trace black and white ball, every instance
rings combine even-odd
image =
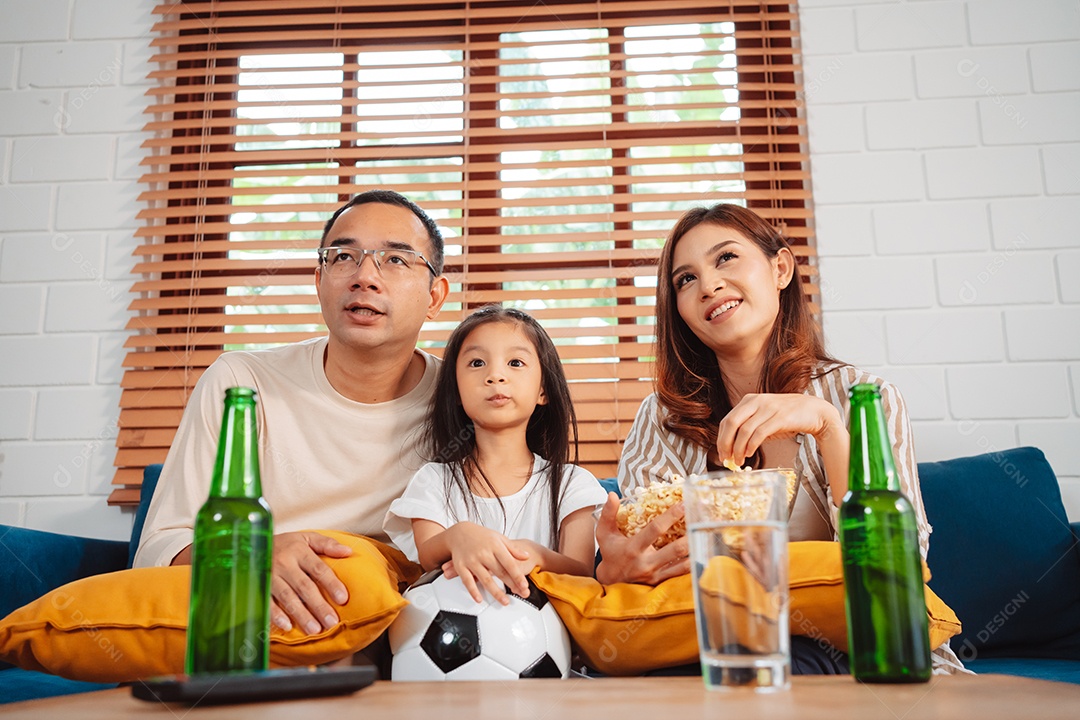
[[[393,655],[391,679],[410,681],[469,680],[499,680],[538,677],[565,678],[569,673],[571,652],[568,633],[546,595],[529,580],[529,597],[522,598],[509,592],[510,605],[499,605],[485,590],[482,604],[473,600],[459,578],[446,579],[440,569],[423,575],[403,596],[409,603],[390,627],[389,640]]]

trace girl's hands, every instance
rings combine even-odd
[[[510,540],[500,533],[469,522],[460,522],[445,530],[445,541],[450,553],[450,560],[443,564],[444,573],[450,563],[449,571],[459,576],[472,598],[478,603],[484,601],[480,586],[486,589],[500,604],[508,605],[510,601],[498,579],[502,581],[522,597],[528,596],[528,584],[526,575],[535,564],[527,541]]]
[[[821,443],[835,437],[846,436],[847,432],[842,418],[836,408],[825,400],[801,394],[748,394],[741,399],[720,423],[717,440],[717,450],[720,462],[731,459],[741,466],[746,458],[754,454],[766,440],[793,437],[799,434],[811,434]]]

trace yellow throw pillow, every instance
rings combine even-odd
[[[533,571],[532,576],[537,586],[547,594],[589,665],[609,675],[630,675],[656,669],[696,662],[699,658],[695,625],[692,586],[689,574],[673,578],[656,586],[622,583],[605,586],[590,578]],[[846,653],[848,645],[844,603],[843,575],[839,543],[809,541],[789,543],[789,629],[792,634],[822,640]],[[961,630],[960,622],[950,608],[926,586],[931,646],[937,648]],[[728,597],[733,606],[754,611],[762,598]]]
[[[190,586],[190,566],[178,566],[126,570],[87,578],[62,586],[0,620],[0,659],[26,669],[42,671],[73,679],[98,682],[124,682],[157,675],[183,673]],[[315,635],[304,635],[295,627],[286,634],[276,629],[271,634],[270,653],[272,667],[318,664],[337,660],[370,644],[389,626],[406,603],[398,591],[417,579],[421,570],[398,551],[368,538],[336,531],[318,531],[354,549],[348,558],[324,558],[349,590],[349,601],[340,606],[328,599],[340,618],[338,624]]]
[[[781,594],[783,590],[778,585],[770,592],[755,575],[733,557],[715,556],[707,563],[699,580],[699,589],[712,607],[718,608],[723,622],[723,628],[713,628],[717,635],[726,641],[736,638],[739,644],[756,652],[769,652],[775,636],[780,617]]]

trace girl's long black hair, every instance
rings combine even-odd
[[[542,386],[547,402],[535,408],[527,424],[526,437],[528,448],[547,462],[547,484],[550,496],[550,517],[554,550],[558,550],[559,532],[559,509],[563,492],[563,477],[567,463],[577,463],[578,434],[576,416],[560,358],[550,337],[532,316],[520,310],[490,304],[473,312],[452,332],[445,350],[430,411],[424,429],[430,443],[434,462],[445,463],[450,469],[446,481],[446,496],[459,491],[471,513],[477,512],[469,482],[470,478],[486,487],[492,496],[499,497],[476,460],[476,440],[474,424],[463,409],[456,377],[456,365],[464,341],[473,330],[484,324],[498,322],[519,325],[532,342],[540,362]]]

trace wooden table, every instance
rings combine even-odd
[[[6,718],[57,718],[65,720],[80,718],[158,718],[165,720],[180,718],[252,718],[266,720],[314,717],[342,720],[350,718],[400,720],[647,720],[812,720],[933,719],[950,720],[1006,718],[1080,718],[1080,686],[1001,675],[934,677],[929,683],[917,685],[859,685],[849,677],[795,677],[790,691],[771,694],[707,691],[698,677],[615,678],[503,682],[407,683],[379,682],[350,696],[256,704],[188,708],[155,704],[134,699],[126,688],[0,706],[0,715]]]

